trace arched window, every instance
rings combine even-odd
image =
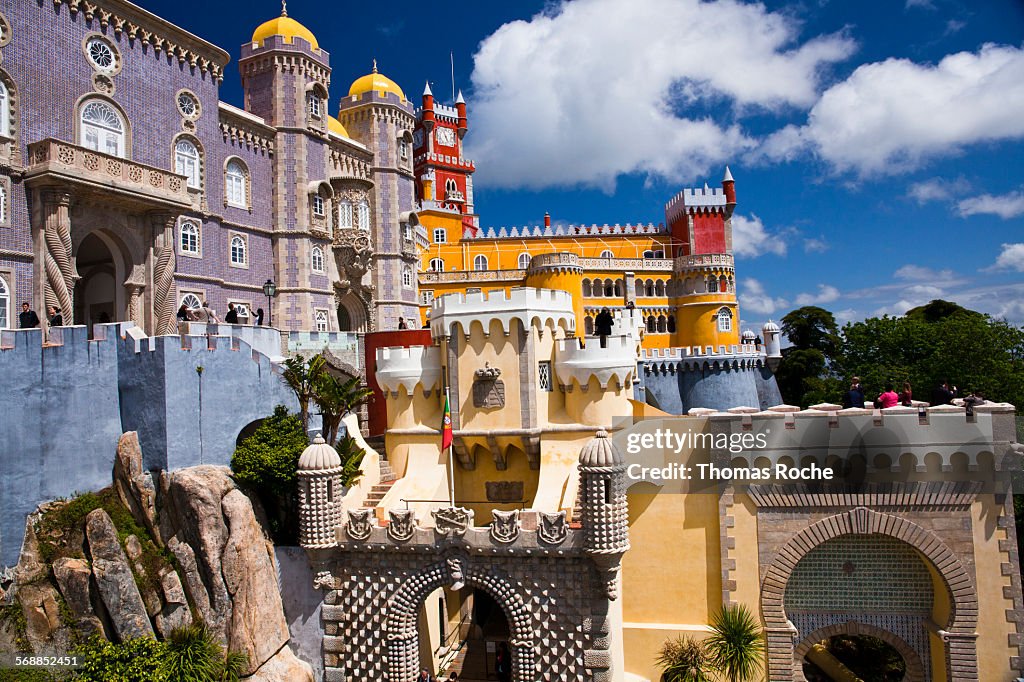
[[[584,317],[584,328],[586,336],[592,336],[594,332],[594,324],[593,319],[589,316]]]
[[[246,265],[246,246],[245,239],[239,235],[233,235],[230,241],[230,262],[234,265]]]
[[[656,333],[656,325],[657,325],[655,316],[652,315],[647,318],[646,324],[647,332],[650,333]]]
[[[243,208],[248,208],[247,197],[247,171],[243,163],[238,160],[230,160],[226,167],[226,183],[225,181],[226,201],[231,205]]]
[[[317,332],[324,332],[329,331],[328,326],[328,313],[324,310],[317,310],[315,313],[315,324]]]
[[[6,85],[0,80],[0,135],[6,136],[10,136],[10,114],[11,112],[9,94]]]
[[[184,305],[191,310],[196,310],[202,307],[200,299],[195,294],[187,293],[181,297],[181,304]]]
[[[188,187],[197,189],[201,187],[200,164],[200,158],[198,149],[192,142],[186,139],[179,139],[175,145],[175,172],[186,176]]]
[[[645,295],[644,285],[643,281],[639,279],[635,281],[635,296],[640,297]]]
[[[447,242],[447,234],[445,228],[435,228],[433,231],[433,243],[438,244],[443,244]]]
[[[113,106],[103,100],[90,100],[81,108],[80,119],[80,135],[79,144],[95,151],[121,157],[126,156],[126,146],[125,123],[120,114]]]
[[[486,271],[488,268],[488,259],[483,255],[477,255],[474,259],[473,263],[475,271]]]
[[[518,258],[518,269],[528,269],[531,259],[531,255],[528,253],[521,253]]]
[[[454,179],[448,178],[445,183],[446,197],[446,201],[456,197],[458,194],[458,185]]]
[[[366,232],[371,231],[370,218],[370,208],[368,202],[364,199],[358,204],[358,221],[360,229]]]
[[[606,259],[610,259],[614,258],[614,255],[612,251],[608,250],[603,250],[600,255],[599,258]]]
[[[402,283],[404,288],[411,289],[413,285],[413,275],[411,267],[405,266],[402,272]]]
[[[645,295],[648,297],[654,297],[655,293],[655,289],[654,284],[652,280],[647,280],[645,284]]]
[[[582,295],[585,297],[592,297],[592,292],[591,283],[589,279],[584,279],[582,282]]]
[[[13,314],[11,308],[11,304],[12,292],[5,278],[0,275],[0,329],[4,329],[13,327]]]
[[[324,198],[318,194],[314,194],[312,198],[312,209],[315,216],[321,217],[325,215],[325,205]]]
[[[314,89],[307,93],[307,97],[308,109],[310,116],[317,118],[321,116],[322,101],[320,93],[319,93]]]
[[[660,333],[665,333],[667,330],[667,319],[664,315],[660,315],[657,320],[657,331]]]
[[[429,270],[433,272],[444,272],[445,268],[445,265],[443,260],[439,258],[435,258],[430,260]]]
[[[674,333],[676,329],[674,316],[670,315],[667,319],[667,331],[670,333]]]
[[[653,256],[655,258],[664,258],[664,251],[662,250],[655,250]]]
[[[314,246],[312,250],[311,260],[312,270],[315,273],[323,273],[325,269],[324,250],[319,246]]]
[[[619,279],[614,282],[614,294],[618,297],[623,296],[623,288],[624,284],[622,280]]]
[[[338,229],[351,229],[353,226],[353,209],[352,204],[348,201],[341,201],[338,206],[339,210],[338,225]]]
[[[724,275],[719,278],[719,289],[718,287],[719,292],[727,292],[728,288],[728,280]]]
[[[647,250],[643,252],[643,258],[646,259],[654,258],[654,251],[652,250]]]
[[[198,223],[191,221],[183,221],[180,227],[179,234],[180,253],[187,254],[197,255],[201,252],[199,248],[200,242],[200,229]]]
[[[604,281],[604,297],[611,297],[615,295],[614,284],[609,278]]]
[[[717,323],[719,332],[730,332],[732,329],[732,313],[728,308],[724,307],[717,312]]]
[[[666,294],[664,281],[660,280],[655,283],[655,292],[656,296],[662,297]]]

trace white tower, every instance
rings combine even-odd
[[[342,462],[337,452],[318,434],[311,445],[304,450],[300,457],[298,469],[300,545],[305,548],[321,548],[337,545],[335,532],[341,521],[341,484]]]

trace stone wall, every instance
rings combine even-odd
[[[639,385],[635,387],[636,398],[672,414],[686,414],[691,408],[706,408],[722,410],[740,406],[754,407],[763,409],[784,403],[774,376],[760,360],[730,358],[718,361],[712,358],[683,361],[672,359],[661,361],[656,358],[640,360],[637,375]]]
[[[314,679],[323,680],[323,658],[322,651],[324,630],[321,617],[323,594],[315,588],[313,571],[306,553],[302,548],[279,546],[274,548],[278,571],[278,581],[290,636],[290,647],[301,660],[310,664],[314,672]]]

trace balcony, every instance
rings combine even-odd
[[[638,258],[580,258],[579,262],[585,271],[614,271],[618,272],[631,271],[661,271],[668,272],[672,271],[673,263],[672,259]]]
[[[119,196],[128,203],[140,204],[142,208],[166,207],[181,210],[193,209],[193,193],[189,191],[185,176],[106,154],[58,140],[50,138],[28,145],[28,164],[25,175],[28,184],[43,184],[54,182],[88,192],[95,191],[108,196],[112,193]]]
[[[438,272],[430,271],[418,273],[421,285],[442,283],[481,282],[521,282],[525,276],[526,271],[521,269],[515,270],[458,271]]]

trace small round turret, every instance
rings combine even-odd
[[[618,598],[617,576],[622,555],[629,549],[627,500],[626,495],[626,466],[622,456],[605,431],[601,430],[581,450],[579,458],[580,483],[579,491],[585,551],[589,554],[603,577],[607,596],[611,599]]]
[[[318,434],[311,445],[304,450],[299,459],[298,470],[300,545],[307,548],[333,547],[336,543],[335,530],[341,522],[341,483],[342,463],[337,451]]]
[[[778,325],[769,319],[762,327],[763,342],[769,366],[773,371],[776,369],[782,357],[781,350],[781,331]]]

